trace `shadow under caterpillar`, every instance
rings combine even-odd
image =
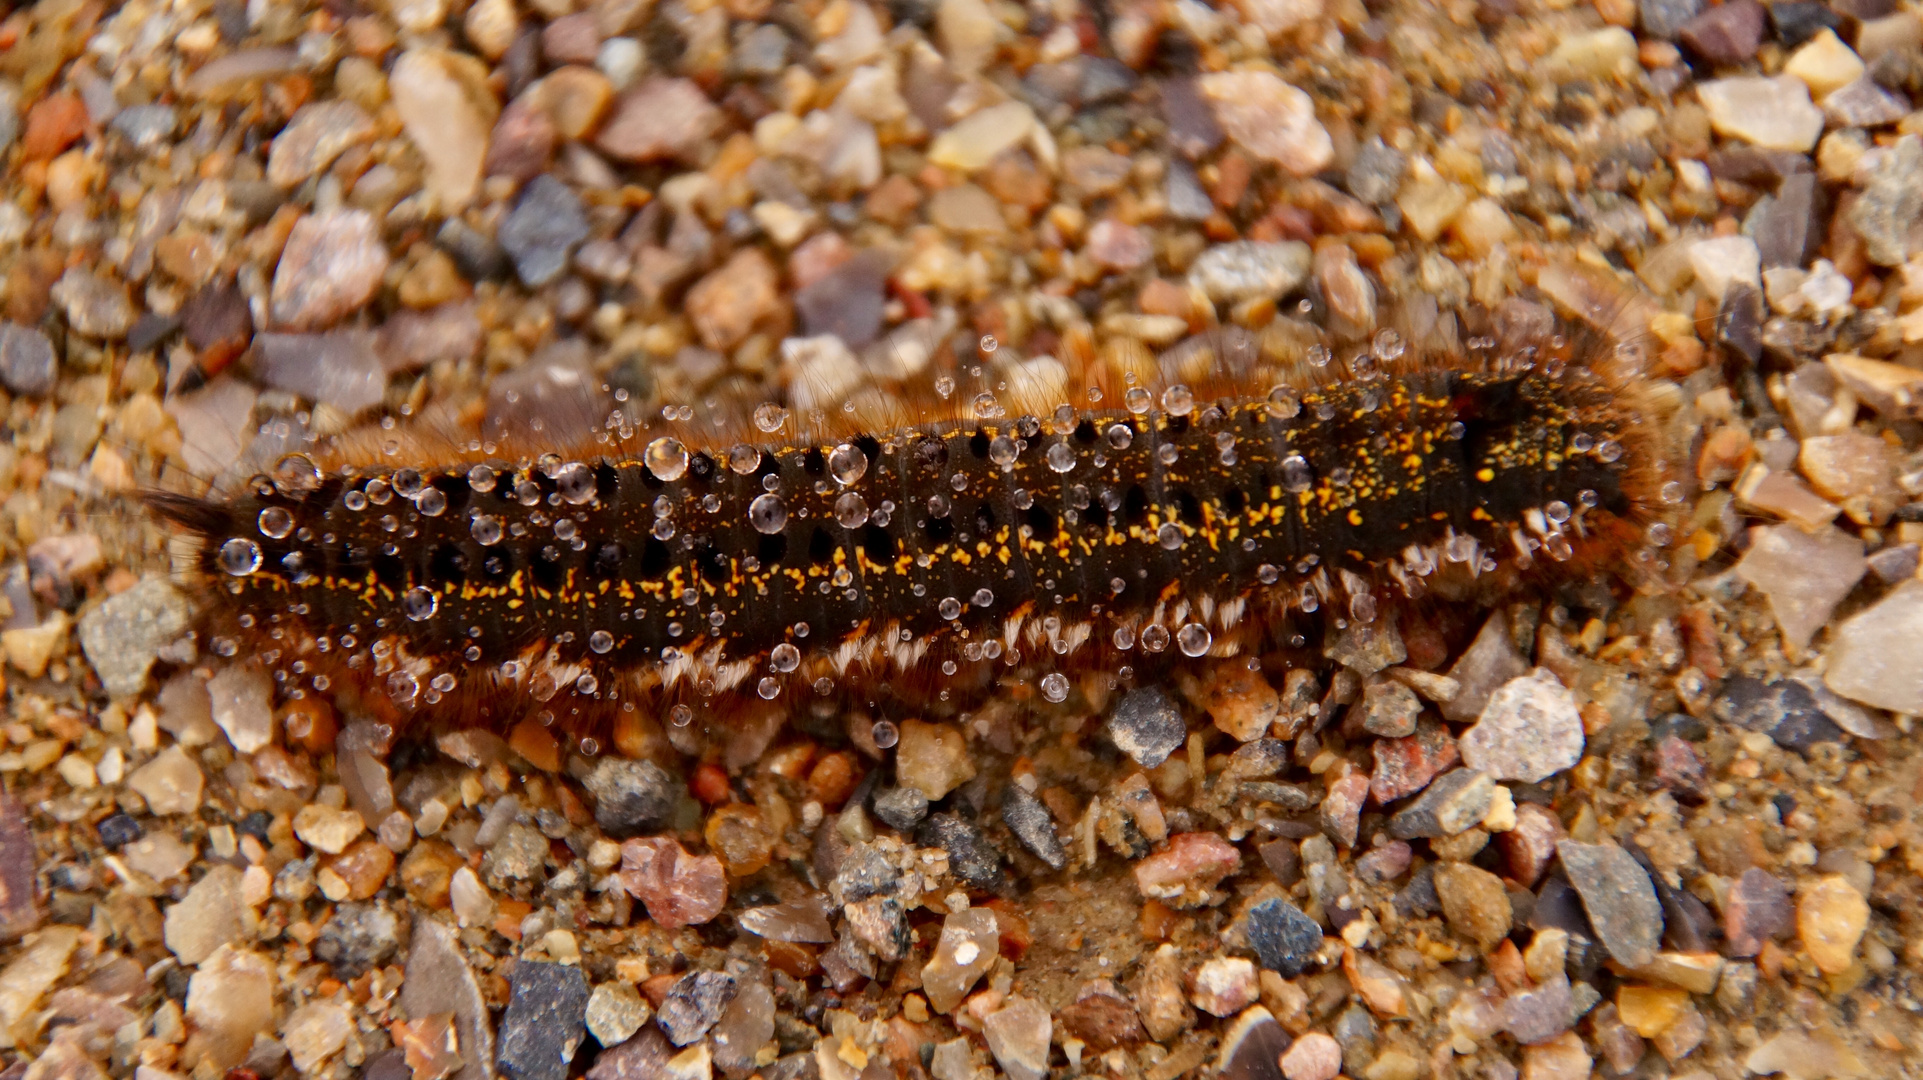
[[[1651,412],[1666,408],[1627,350],[1582,334],[1416,360],[1392,334],[1340,364],[1318,345],[1307,364],[1277,364],[1256,338],[1235,339],[1249,363],[1228,363],[1219,338],[1164,355],[1155,377],[1108,391],[1093,377],[1087,406],[986,395],[861,431],[764,405],[751,438],[723,438],[675,424],[608,433],[594,446],[515,457],[475,439],[372,455],[345,448],[325,462],[298,456],[227,495],[148,494],[147,504],[194,540],[188,562],[204,588],[207,638],[218,653],[257,655],[291,691],[351,692],[384,722],[507,727],[534,716],[588,754],[625,746],[630,723],[704,724],[724,738],[731,709],[811,695],[864,697],[979,684],[989,671],[1020,670],[1050,702],[1067,697],[1071,675],[1103,670],[1124,681],[1149,665],[1257,654],[1301,619],[1368,623],[1440,586],[1455,591],[1588,576],[1650,554],[1664,539],[1664,504],[1680,501]]]

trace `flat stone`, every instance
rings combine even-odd
[[[1240,856],[1234,847],[1213,832],[1174,834],[1164,850],[1136,863],[1132,873],[1142,894],[1174,907],[1190,908],[1209,902],[1216,886],[1239,866]]]
[[[1176,750],[1185,744],[1187,728],[1180,709],[1164,690],[1156,686],[1132,688],[1120,698],[1110,715],[1106,727],[1111,740],[1134,761],[1145,768],[1157,768]]]
[[[73,331],[86,337],[113,340],[124,339],[134,324],[137,314],[124,286],[79,267],[74,267],[63,273],[50,292],[50,299],[60,307]]]
[[[932,1008],[941,1013],[952,1012],[962,1001],[978,979],[992,966],[999,953],[999,930],[995,912],[986,908],[972,908],[947,914],[933,953],[922,971],[923,989]]]
[[[672,985],[656,1013],[656,1024],[674,1045],[685,1046],[698,1039],[717,1023],[727,1006],[737,994],[737,982],[733,976],[717,971],[695,971],[683,976]]]
[[[715,918],[726,904],[727,890],[725,870],[715,855],[690,855],[678,842],[668,837],[628,839],[623,845],[623,860],[619,875],[625,889],[647,907],[648,914],[658,925],[669,929],[704,924]]]
[[[282,188],[291,188],[326,169],[347,149],[372,139],[376,133],[373,120],[357,105],[350,101],[337,99],[303,105],[274,139],[267,166],[267,179]]]
[[[1680,44],[1711,64],[1722,65],[1738,64],[1753,57],[1761,43],[1765,26],[1766,10],[1755,0],[1730,0],[1725,3],[1708,8],[1679,28],[1674,36]]]
[[[458,1044],[464,1063],[453,1075],[453,1080],[485,1080],[492,1075],[493,1023],[475,976],[463,956],[454,931],[425,913],[415,914],[400,995],[401,1004],[414,1018],[453,1013]]]
[[[997,156],[1028,138],[1038,123],[1033,109],[1024,102],[1009,100],[974,112],[939,134],[929,147],[928,156],[932,164],[970,173],[986,168]]]
[[[1438,899],[1450,927],[1485,950],[1491,949],[1508,936],[1511,923],[1510,901],[1501,879],[1490,873],[1465,863],[1445,862],[1436,867],[1434,878]]]
[[[1054,869],[1059,870],[1067,866],[1067,857],[1050,811],[1038,798],[1019,783],[1011,783],[1004,789],[1001,812],[1003,822],[1027,850]]]
[[[1832,612],[1868,571],[1861,540],[1829,525],[1813,533],[1789,523],[1764,529],[1734,568],[1738,577],[1766,594],[1786,646],[1796,653],[1807,647],[1817,631],[1827,623]]]
[[[354,312],[368,301],[381,284],[390,260],[376,223],[366,211],[347,209],[303,217],[296,223],[281,254],[272,285],[270,307],[275,323],[293,330],[325,328]]]
[[[669,825],[677,805],[686,794],[686,785],[651,761],[603,757],[581,782],[593,800],[596,824],[609,836],[620,839],[663,830]]]
[[[737,251],[724,265],[700,280],[689,290],[684,307],[704,345],[718,351],[730,351],[751,333],[758,323],[772,316],[780,307],[779,276],[772,262],[756,247]]]
[[[128,776],[126,785],[145,799],[150,812],[161,815],[194,813],[200,806],[204,784],[204,776],[198,763],[177,744],[164,750]]]
[[[1758,199],[1744,219],[1743,230],[1755,243],[1762,267],[1803,267],[1817,254],[1822,236],[1822,188],[1814,173],[1795,173],[1783,179],[1776,191]]]
[[[1322,651],[1325,657],[1343,665],[1366,677],[1403,662],[1408,658],[1406,644],[1393,618],[1386,617],[1367,622],[1350,620],[1346,627],[1338,627],[1332,622],[1325,637]]]
[[[241,871],[229,865],[216,865],[190,889],[184,897],[166,909],[163,934],[167,946],[183,964],[197,964],[209,957],[222,945],[245,940],[254,915],[242,903]]]
[[[522,959],[515,966],[509,978],[510,995],[507,1007],[501,1017],[496,1065],[511,1080],[565,1080],[570,1063],[585,1034],[585,1013],[591,992],[579,967]]]
[[[295,1069],[304,1075],[316,1072],[330,1059],[342,1050],[355,1032],[354,1020],[348,1005],[343,1001],[332,999],[317,999],[300,1006],[288,1015],[281,1025],[281,1041],[288,1051]]]
[[[1705,109],[1716,132],[1765,148],[1806,152],[1813,149],[1823,130],[1823,113],[1811,102],[1807,85],[1792,76],[1775,77],[1742,76],[1699,83],[1696,88],[1698,99]]]
[[[0,940],[14,940],[37,927],[42,917],[35,890],[37,859],[33,835],[21,804],[10,795],[0,792]]]
[[[1809,86],[1812,97],[1820,100],[1865,75],[1866,67],[1861,58],[1832,31],[1827,29],[1819,32],[1793,53],[1783,67],[1783,71],[1804,81]]]
[[[1381,678],[1365,686],[1361,703],[1362,725],[1364,730],[1375,735],[1393,738],[1408,736],[1414,733],[1421,704],[1413,690],[1402,683]]]
[[[1437,775],[1454,766],[1460,759],[1457,741],[1446,726],[1433,720],[1420,720],[1415,735],[1399,739],[1377,739],[1371,747],[1374,763],[1370,784],[1371,797],[1381,806],[1419,792],[1429,785]]]
[[[1206,961],[1193,973],[1190,1000],[1197,1008],[1214,1016],[1225,1017],[1236,1014],[1255,1002],[1259,993],[1255,966],[1246,958],[1217,956]]]
[[[1843,127],[1874,127],[1895,123],[1910,113],[1910,100],[1902,92],[1883,87],[1868,75],[1864,75],[1826,94],[1820,102],[1825,115],[1833,125]]]
[[[1269,242],[1238,241],[1207,248],[1192,265],[1188,274],[1191,285],[1200,288],[1214,301],[1231,303],[1260,298],[1278,299],[1295,290],[1308,276],[1312,263],[1312,253],[1308,245],[1297,241]]]
[[[1923,230],[1916,225],[1923,217],[1923,136],[1908,134],[1879,155],[1849,212],[1849,223],[1863,239],[1869,260],[1881,266],[1901,266],[1923,246]]]
[[[1456,835],[1478,824],[1487,813],[1494,796],[1494,783],[1489,776],[1472,768],[1461,768],[1445,774],[1430,784],[1414,802],[1391,817],[1387,828],[1391,836],[1398,839],[1439,838]]]
[[[1280,1067],[1287,1080],[1334,1080],[1341,1072],[1343,1060],[1343,1049],[1336,1039],[1322,1032],[1311,1032],[1298,1039],[1280,1057]]]
[[[956,878],[977,888],[994,889],[1003,884],[1002,862],[1005,856],[982,829],[954,814],[942,813],[932,815],[922,822],[916,833],[916,842],[922,846],[939,848],[948,853],[950,871]]]
[[[952,725],[934,724],[910,718],[899,725],[899,737],[895,750],[897,782],[902,785],[920,790],[930,801],[939,800],[976,775],[976,768],[961,729]]]
[[[34,397],[45,397],[53,392],[57,375],[58,361],[51,340],[38,329],[10,322],[0,323],[0,380],[10,393]]]
[[[648,78],[619,98],[596,139],[596,145],[605,152],[623,161],[638,162],[667,160],[687,156],[712,135],[721,122],[721,113],[695,83],[684,78]]]
[[[1333,143],[1327,131],[1316,118],[1311,98],[1269,71],[1230,71],[1205,74],[1196,79],[1198,89],[1213,109],[1217,121],[1228,138],[1257,157],[1272,162],[1293,176],[1310,176],[1328,166],[1334,159]]]
[[[1724,904],[1724,929],[1727,940],[1726,952],[1730,957],[1743,958],[1758,955],[1764,944],[1787,933],[1796,922],[1796,911],[1789,891],[1779,879],[1761,867],[1750,867],[1732,884]]]
[[[1511,680],[1494,691],[1476,723],[1457,740],[1465,764],[1495,779],[1537,783],[1579,762],[1585,745],[1583,725],[1573,695],[1546,669],[1537,669],[1533,674]]]
[[[1648,965],[1655,957],[1664,926],[1663,910],[1646,871],[1626,850],[1614,844],[1591,844],[1565,839],[1557,845],[1558,855],[1601,943],[1616,961],[1633,969]]]
[[[1246,933],[1264,968],[1275,971],[1286,978],[1293,978],[1312,964],[1324,941],[1321,926],[1286,899],[1272,898],[1252,907],[1247,916]]]
[[[988,1015],[982,1025],[990,1051],[1010,1080],[1041,1080],[1049,1074],[1049,1050],[1053,1024],[1049,1010],[1035,1000],[1017,995],[1010,997],[1002,1008]]]
[[[1797,927],[1801,942],[1820,972],[1833,975],[1848,971],[1855,961],[1856,949],[1867,928],[1870,910],[1865,898],[1844,874],[1830,874],[1806,883],[1798,890]]]
[[[257,952],[223,944],[197,966],[188,984],[184,1013],[197,1027],[240,1049],[249,1044],[257,1033],[272,1029],[276,983],[273,961]]]
[[[440,212],[451,215],[468,205],[477,194],[488,149],[490,129],[499,105],[489,99],[486,113],[463,78],[462,61],[472,65],[474,60],[430,48],[411,48],[393,64],[387,80],[393,103],[407,134],[427,164],[426,188],[434,197]]]
[[[1824,681],[1829,690],[1855,701],[1900,713],[1923,713],[1923,665],[1915,664],[1911,645],[1923,636],[1923,582],[1911,580],[1898,586],[1877,603],[1845,621],[1834,631]]]

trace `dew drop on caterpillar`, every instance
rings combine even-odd
[[[970,688],[999,674],[1021,673],[1045,702],[1065,700],[1073,673],[1137,671],[1212,657],[1251,656],[1310,627],[1370,623],[1436,592],[1464,598],[1532,581],[1578,578],[1652,554],[1667,539],[1664,504],[1677,501],[1653,418],[1659,397],[1608,343],[1553,335],[1520,343],[1477,338],[1466,353],[1416,359],[1390,331],[1338,364],[1321,345],[1279,381],[1265,339],[1222,332],[1151,358],[1150,376],[1114,386],[1095,376],[1083,400],[1027,401],[1021,392],[942,393],[942,408],[845,431],[764,406],[750,429],[722,438],[673,421],[586,449],[511,457],[475,442],[403,455],[292,457],[233,492],[201,498],[155,492],[147,504],[196,541],[188,561],[206,596],[206,632],[217,653],[247,653],[318,688],[360,694],[363,705],[391,721],[505,726],[536,716],[589,752],[622,745],[621,718],[639,711],[678,724],[719,725],[746,704]]]

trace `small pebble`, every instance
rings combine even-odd
[[[580,967],[522,959],[515,965],[509,979],[510,994],[507,1007],[501,1016],[495,1064],[511,1080],[565,1080],[569,1064],[585,1033],[585,1012],[591,994]]]
[[[1664,925],[1662,909],[1646,871],[1625,849],[1613,844],[1591,844],[1565,839],[1556,846],[1559,857],[1601,942],[1615,960],[1629,968],[1641,968],[1653,960]]]

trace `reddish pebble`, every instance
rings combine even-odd
[[[70,94],[53,94],[36,103],[28,113],[26,131],[21,143],[23,159],[29,161],[51,159],[65,150],[87,130],[88,118],[85,106],[77,96]]]
[[[646,906],[649,916],[663,928],[671,929],[707,923],[720,913],[727,899],[726,875],[720,860],[711,855],[692,856],[675,840],[665,837],[629,839],[622,845],[623,859],[619,877],[627,891]]]
[[[691,783],[691,788],[696,797],[703,802],[712,805],[727,801],[732,796],[726,772],[713,763],[705,762],[696,768]]]
[[[1352,772],[1331,783],[1320,809],[1321,822],[1326,832],[1344,847],[1353,848],[1358,838],[1360,813],[1369,795],[1370,782],[1369,777],[1359,772]]]
[[[1661,741],[1656,750],[1657,783],[1674,794],[1679,801],[1690,804],[1699,804],[1706,800],[1708,791],[1704,764],[1692,744],[1678,736],[1670,734]]]
[[[1342,1063],[1342,1052],[1340,1044],[1328,1034],[1313,1032],[1300,1038],[1281,1056],[1280,1063],[1283,1074],[1288,1080],[1332,1080],[1339,1075]]]
[[[1138,862],[1133,871],[1139,889],[1144,895],[1176,907],[1196,907],[1207,901],[1210,890],[1239,865],[1239,854],[1234,847],[1215,833],[1201,832],[1172,836],[1166,849]]]
[[[809,774],[808,787],[813,798],[827,808],[837,808],[845,801],[859,779],[859,775],[853,755],[844,751],[828,754],[819,760]]]
[[[1795,918],[1794,906],[1788,891],[1781,881],[1767,871],[1756,866],[1745,871],[1730,889],[1724,908],[1725,930],[1728,941],[1727,952],[1730,957],[1750,957],[1759,954],[1766,943],[1790,930]]]
[[[1433,721],[1421,720],[1415,734],[1401,738],[1377,740],[1373,746],[1374,768],[1371,780],[1371,794],[1377,804],[1382,805],[1421,791],[1440,773],[1454,765],[1460,759],[1456,740],[1445,727]]]
[[[1515,809],[1517,824],[1512,830],[1496,835],[1497,844],[1505,860],[1509,877],[1526,886],[1533,887],[1547,869],[1556,852],[1556,843],[1565,836],[1561,821],[1551,809],[1532,803],[1521,803]]]

